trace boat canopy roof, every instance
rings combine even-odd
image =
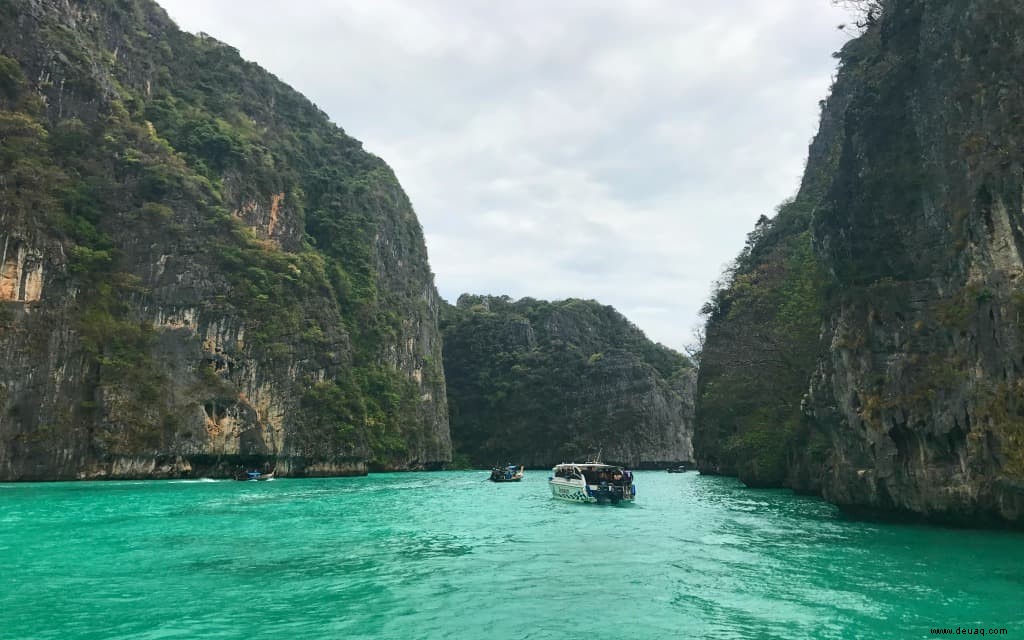
[[[583,470],[620,470],[623,468],[616,465],[612,465],[596,462],[586,462],[584,463],[563,463],[556,465],[553,469],[577,468]]]

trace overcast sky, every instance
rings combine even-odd
[[[654,339],[679,350],[689,342],[702,305],[723,265],[737,254],[756,219],[795,192],[819,112],[818,101],[826,95],[836,63],[831,54],[847,39],[835,26],[849,17],[826,0],[379,0],[159,0],[174,20],[186,31],[204,31],[229,44],[310,98],[338,124],[393,167],[424,226],[431,264],[442,296],[452,302],[463,292],[546,298],[587,297],[616,307]]]

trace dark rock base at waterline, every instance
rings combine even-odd
[[[367,464],[361,460],[318,461],[297,457],[279,457],[240,455],[211,456],[198,455],[194,456],[144,456],[118,457],[72,465],[56,470],[47,466],[40,466],[38,474],[24,468],[17,473],[0,476],[0,482],[34,482],[88,480],[149,480],[203,478],[232,478],[242,470],[257,469],[274,472],[279,477],[326,477],[365,476],[369,471]]]

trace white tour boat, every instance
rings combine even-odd
[[[578,502],[607,503],[632,502],[635,498],[636,492],[631,472],[620,467],[596,462],[562,463],[554,467],[549,482],[553,497]]]

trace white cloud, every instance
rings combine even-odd
[[[304,0],[287,5],[264,0],[162,0],[162,4],[183,29],[211,33],[307,95],[349,133],[391,164],[414,204],[423,225],[439,290],[450,301],[465,291],[545,298],[584,297],[615,306],[654,338],[678,349],[687,342],[699,309],[723,264],[736,255],[756,218],[796,191],[807,148],[835,65],[830,55],[845,39],[834,27],[848,17],[825,0],[732,0],[720,3],[674,0],[586,0],[493,2],[482,0]]]

